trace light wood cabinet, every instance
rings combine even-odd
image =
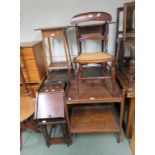
[[[43,48],[41,40],[40,42],[31,42],[21,43],[20,48],[20,63],[24,76],[26,83],[37,83],[41,82],[41,81],[46,74],[45,65],[44,66],[43,55]]]

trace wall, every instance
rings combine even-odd
[[[41,35],[40,31],[34,31],[34,29],[42,27],[51,27],[56,26],[69,25],[71,17],[79,13],[91,11],[104,11],[110,13],[112,16],[112,21],[115,22],[116,20],[116,9],[119,7],[123,6],[123,3],[132,1],[134,0],[21,0],[20,8],[21,6],[20,15],[21,19],[20,23],[21,25],[20,34],[20,38],[21,42],[32,41],[37,40],[41,40]],[[109,33],[109,39],[108,52],[110,53],[114,53],[115,37],[115,24],[110,24]],[[75,34],[74,30],[68,33],[68,34],[71,51],[73,55],[76,55],[77,53]],[[84,49],[88,51],[100,50],[99,45],[98,43],[93,43],[92,41],[90,45],[90,42],[88,47],[86,43],[84,47]],[[59,41],[55,42],[55,46],[57,53],[56,55],[61,56],[62,54],[63,56],[62,51],[63,50],[61,46],[57,46],[59,45]]]

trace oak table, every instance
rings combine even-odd
[[[118,134],[118,136],[117,141],[120,142],[121,131],[122,127],[122,123],[124,107],[124,98],[125,92],[120,89],[117,83],[115,85],[115,94],[113,97],[112,92],[111,81],[109,80],[90,80],[80,81],[79,93],[76,86],[76,81],[74,80],[73,79],[67,89],[66,96],[66,106],[67,104],[66,113],[70,116],[69,119],[70,128],[69,129],[72,134],[77,133],[92,133],[109,132],[113,132]],[[114,106],[114,103],[120,105],[119,113],[118,117],[117,111]]]

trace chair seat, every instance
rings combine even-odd
[[[33,98],[34,97],[24,96],[22,97],[20,97],[20,122],[22,122],[30,117],[34,112],[35,102]]]
[[[112,61],[114,60],[114,56],[111,55],[103,52],[96,52],[94,53],[83,53],[76,57],[75,60],[76,62],[83,63],[101,63],[105,62]]]

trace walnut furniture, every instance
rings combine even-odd
[[[76,81],[74,80],[73,79],[67,89],[66,96],[66,102],[67,108],[66,108],[69,119],[70,128],[69,129],[71,133],[91,133],[110,132],[116,133],[118,134],[117,141],[120,142],[121,131],[122,127],[122,123],[124,107],[124,97],[125,93],[120,89],[117,83],[115,83],[116,93],[115,97],[111,93],[111,81],[107,79],[108,80],[101,81],[103,80],[92,80],[80,81],[79,94],[77,92]],[[115,108],[114,104],[116,104],[120,105],[119,114],[117,112]]]
[[[38,90],[36,98],[37,100],[35,108],[35,118],[37,125],[43,129],[43,133],[46,141],[47,146],[50,146],[51,144],[55,144],[66,143],[68,146],[71,142],[71,137],[68,128],[68,124],[66,120],[65,108],[64,103],[64,99],[65,83],[60,81],[56,82],[50,83],[46,80],[44,80],[40,86]],[[56,125],[60,125],[62,129],[63,136],[58,136],[52,135],[53,129],[54,129]],[[49,125],[50,127],[50,131],[48,131]]]

